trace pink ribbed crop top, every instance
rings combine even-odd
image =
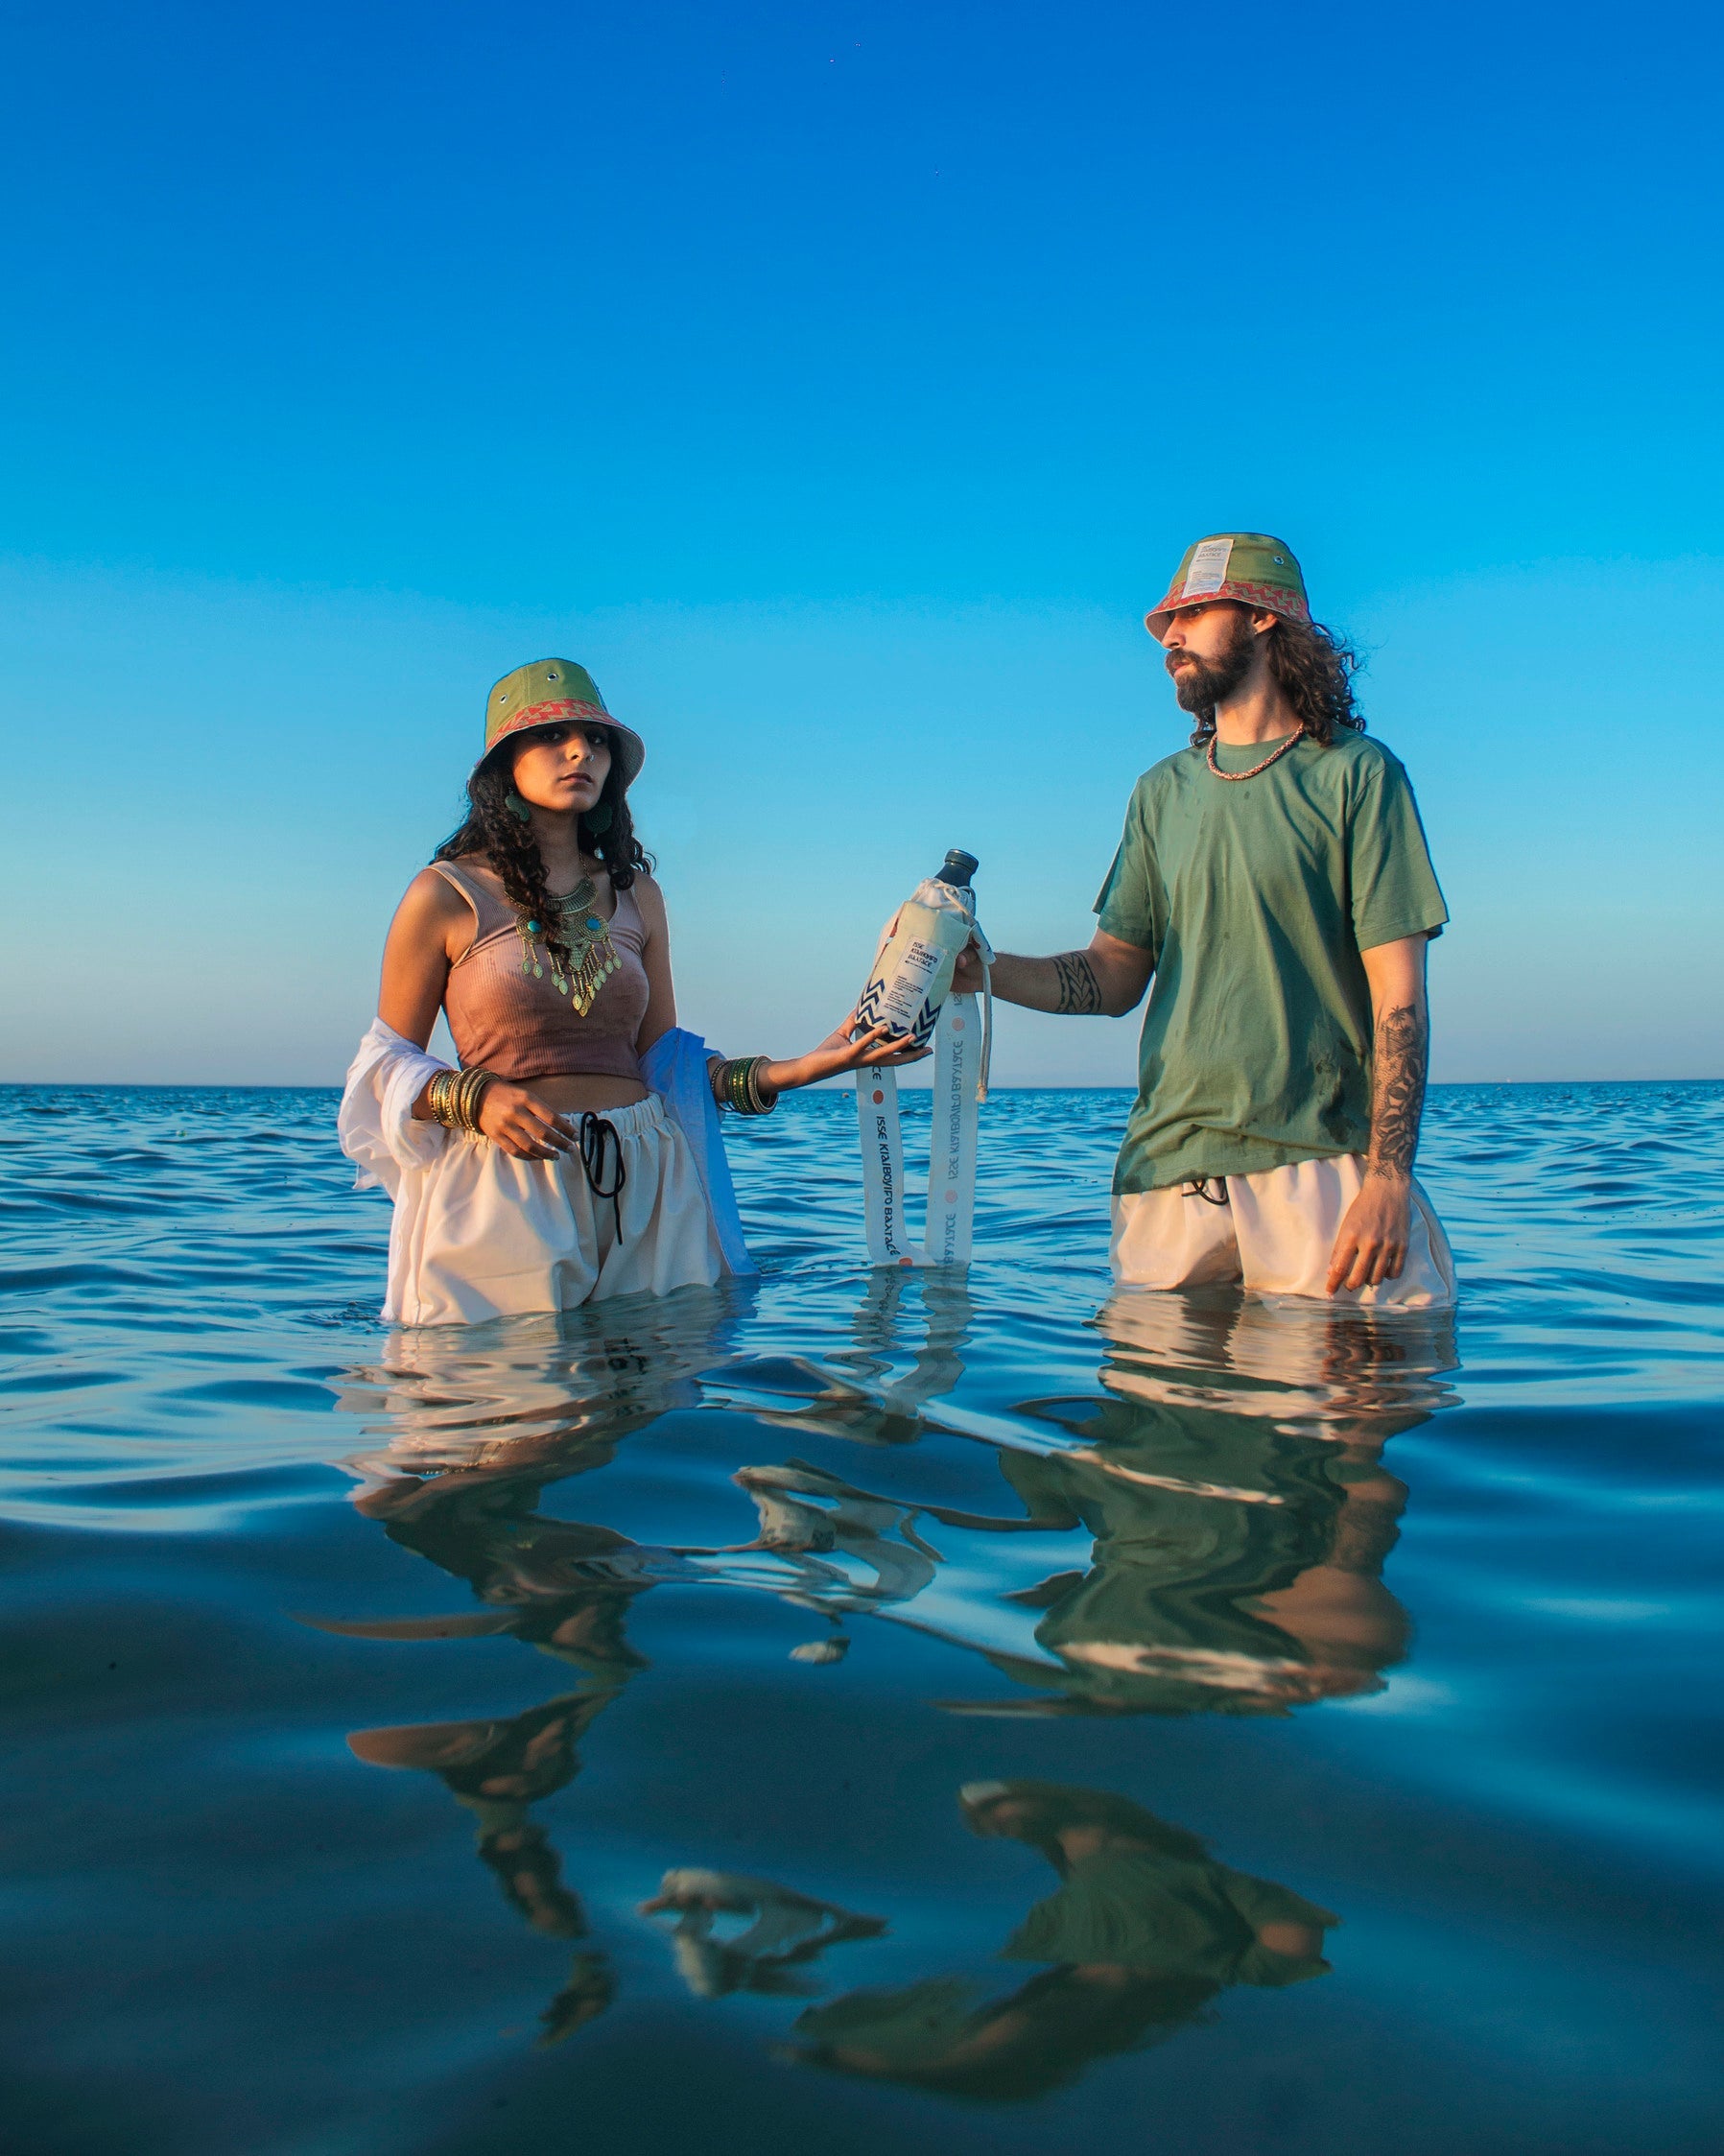
[[[585,1018],[555,987],[539,946],[542,978],[523,974],[519,911],[505,898],[491,870],[438,862],[431,865],[468,902],[476,917],[475,940],[451,968],[444,997],[445,1014],[462,1067],[481,1065],[517,1083],[558,1075],[607,1076],[641,1080],[636,1043],[650,992],[642,958],[647,929],[630,891],[618,891],[609,932],[620,964],[602,984]]]

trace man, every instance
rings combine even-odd
[[[1405,774],[1396,757],[1365,736],[1350,684],[1356,654],[1311,617],[1299,563],[1279,539],[1229,533],[1193,544],[1145,626],[1163,646],[1179,705],[1197,722],[1190,744],[1139,779],[1089,948],[1045,959],[1000,954],[992,972],[995,995],[1047,1012],[1122,1015],[1154,980],[1141,1043],[1140,1086],[1116,1171],[1112,1257],[1122,1282],[1162,1290],[1230,1279],[1257,1291],[1434,1308],[1453,1301],[1453,1266],[1443,1232],[1412,1173],[1427,1075],[1426,945],[1448,919]],[[980,964],[967,955],[956,985],[980,985]]]

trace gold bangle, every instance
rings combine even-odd
[[[479,1109],[484,1093],[495,1075],[483,1067],[475,1066],[454,1074],[449,1095],[449,1122],[451,1126],[476,1137],[484,1136],[479,1121]]]
[[[426,1103],[427,1111],[432,1120],[447,1127],[453,1127],[454,1121],[451,1103],[451,1092],[453,1084],[460,1073],[445,1069],[435,1074],[427,1089]]]
[[[478,1076],[469,1100],[468,1110],[471,1130],[476,1137],[484,1136],[480,1120],[484,1099],[495,1076],[485,1069]]]

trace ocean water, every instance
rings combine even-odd
[[[845,1097],[804,1097],[733,1137],[759,1282],[491,1326],[392,1335],[377,1325],[388,1205],[352,1190],[322,1092],[12,1089],[0,1094],[5,1978],[0,2144],[26,2156],[368,2156],[1176,2149],[1186,2156],[1708,2153],[1724,2144],[1719,2048],[1720,1404],[1724,1374],[1724,1086],[1439,1088],[1421,1162],[1463,1269],[1457,1318],[1363,1318],[1237,1299],[1108,1295],[1104,1201],[1122,1096],[1003,1092],[985,1108],[978,1261],[960,1277],[872,1274],[862,1260],[853,1112]]]

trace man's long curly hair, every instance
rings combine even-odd
[[[543,729],[528,729],[503,742],[474,771],[467,785],[468,813],[459,828],[437,847],[433,860],[451,861],[481,855],[498,875],[509,902],[547,932],[542,938],[547,955],[568,974],[574,971],[575,955],[568,946],[549,933],[558,917],[531,826],[507,805],[513,791],[514,753]],[[579,820],[580,850],[602,863],[615,891],[627,890],[639,872],[650,872],[655,863],[637,841],[613,741],[611,767],[594,810],[610,809],[608,827],[594,833],[586,813]]]
[[[1304,624],[1279,616],[1268,633],[1267,664],[1279,690],[1308,736],[1325,746],[1332,745],[1336,727],[1358,732],[1365,731],[1365,718],[1357,706],[1351,678],[1363,663],[1353,646],[1332,629],[1318,623]],[[1197,710],[1191,746],[1203,748],[1216,733],[1216,711],[1213,706]],[[1233,601],[1242,617],[1252,609]]]

